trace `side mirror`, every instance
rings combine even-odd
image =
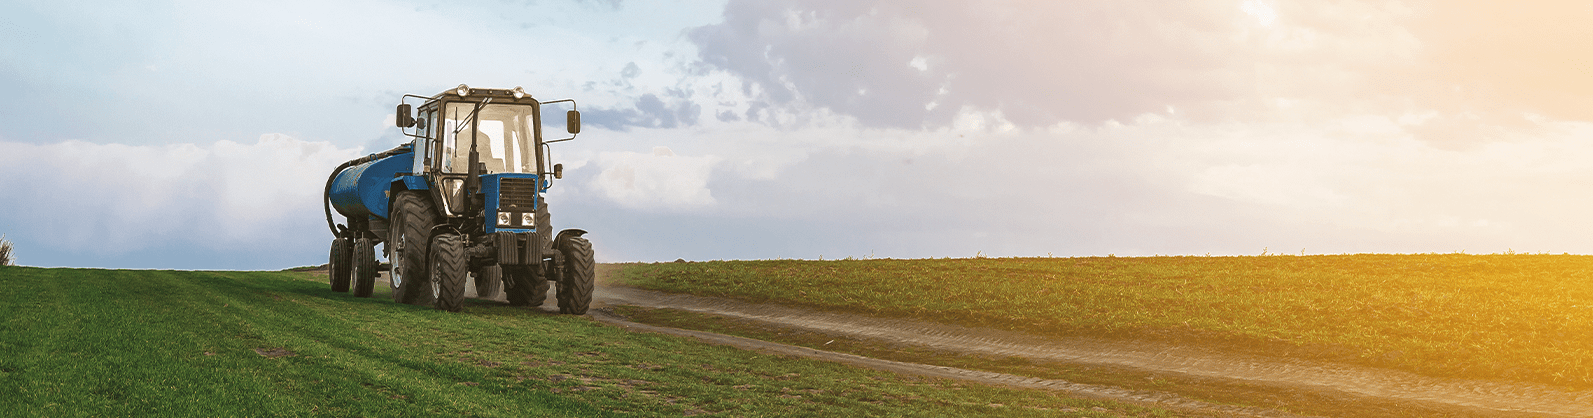
[[[574,110],[567,111],[567,124],[568,132],[572,134],[576,134],[580,132],[580,115],[578,111]]]
[[[397,127],[404,128],[414,127],[416,121],[412,114],[410,105],[406,103],[401,103],[397,108],[395,121],[396,120]]]
[[[554,164],[553,169],[553,175],[555,179],[562,179],[562,173],[563,169],[562,164]]]

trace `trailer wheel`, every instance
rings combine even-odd
[[[503,271],[500,265],[490,265],[484,267],[474,274],[475,287],[477,291],[478,298],[485,299],[491,299],[497,297],[502,286]]]
[[[357,297],[371,297],[375,278],[377,274],[376,270],[377,264],[374,251],[374,245],[369,238],[356,238],[353,246],[352,265],[353,295]]]
[[[456,312],[462,309],[466,284],[468,277],[468,267],[463,244],[458,234],[444,233],[433,237],[430,247],[430,282],[437,309]]]
[[[389,274],[394,302],[421,305],[431,305],[434,299],[428,282],[427,261],[430,229],[437,223],[435,210],[427,195],[417,191],[404,191],[398,193],[394,199],[389,227],[388,256],[391,265]]]
[[[539,276],[523,271],[510,271],[505,271],[504,282],[512,282],[512,286],[504,290],[511,306],[518,306],[538,307],[545,304],[547,293],[552,283]]]
[[[331,289],[336,292],[349,292],[351,276],[350,267],[351,250],[348,239],[344,237],[337,237],[332,242],[329,256],[328,273]]]
[[[558,287],[557,296],[560,313],[566,314],[581,315],[585,314],[589,307],[591,301],[595,277],[594,255],[589,240],[576,236],[565,239],[561,244],[559,249],[563,255],[564,263],[563,279]]]

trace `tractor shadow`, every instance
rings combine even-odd
[[[495,295],[484,298],[478,293],[473,279],[467,281],[463,314],[495,316],[534,314],[560,315],[555,300],[554,292],[551,288],[543,305],[535,307],[517,307],[509,305],[505,293],[501,290]],[[354,297],[351,293],[334,292],[325,286],[326,276],[323,270],[306,272],[319,279],[323,286],[315,288],[306,288],[290,292],[311,297],[333,299],[366,304],[387,304],[407,306],[413,309],[435,309],[429,306],[399,304],[392,301],[392,289],[387,271],[379,272],[374,282],[372,294],[365,298]]]

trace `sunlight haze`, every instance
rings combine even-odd
[[[578,99],[586,128],[577,140],[552,145],[552,159],[566,169],[547,195],[555,227],[588,229],[599,262],[721,259],[1221,254],[1593,252],[1593,74],[1593,6],[1586,2],[1220,0],[1198,2],[873,0],[670,2],[548,0],[470,4],[389,1],[236,3],[172,1],[125,5],[98,2],[22,1],[0,4],[0,156],[0,225],[22,265],[133,268],[272,269],[325,263],[329,240],[320,205],[323,182],[337,164],[405,142],[392,120],[401,94],[429,96],[461,84],[493,88],[520,86],[540,99]]]

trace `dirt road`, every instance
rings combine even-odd
[[[675,309],[754,321],[779,327],[924,347],[944,351],[1128,368],[1148,371],[1352,394],[1363,396],[1451,406],[1481,413],[1526,414],[1532,416],[1593,417],[1593,390],[1569,391],[1543,385],[1515,382],[1429,377],[1401,371],[1291,359],[1244,356],[1179,346],[1157,346],[1084,338],[1044,338],[1001,330],[972,328],[904,319],[881,318],[785,306],[600,285],[595,289],[592,318],[641,331],[676,334],[753,350],[818,359],[904,373],[1059,391],[1082,397],[1101,398],[1230,416],[1293,416],[1275,410],[1214,404],[1167,393],[1114,387],[876,359],[731,336],[634,323],[607,312],[607,307],[623,305]],[[386,277],[378,277],[377,297],[386,297]],[[557,313],[552,291],[541,310]],[[467,290],[467,297],[477,297],[473,284]],[[501,292],[494,300],[505,301]]]
[[[1287,386],[1417,402],[1442,404],[1478,410],[1583,417],[1593,416],[1593,391],[1567,391],[1543,385],[1508,382],[1428,377],[1400,371],[1298,360],[1231,355],[1177,346],[1126,345],[1120,342],[1082,338],[1043,338],[1006,331],[970,328],[902,319],[890,319],[706,297],[663,293],[623,287],[599,287],[594,296],[594,307],[622,305],[675,309],[759,321],[784,327],[933,348],[937,350],[1131,368],[1141,370]],[[1019,386],[1053,389],[1084,395],[1237,415],[1275,416],[1276,412],[1202,403],[1173,395],[967,370],[876,360],[785,345],[747,340],[692,331],[675,333],[784,354],[807,356],[889,370]],[[631,323],[597,309],[594,318],[621,325],[660,332],[660,328]]]

